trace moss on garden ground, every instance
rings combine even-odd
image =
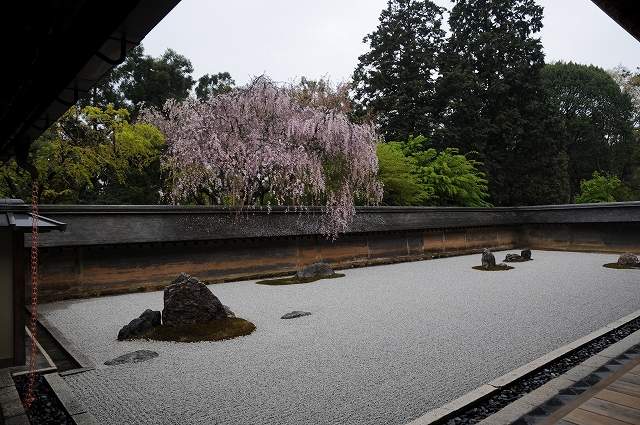
[[[640,270],[640,267],[628,266],[623,266],[619,265],[616,263],[606,263],[608,264],[604,264],[603,267],[615,269],[629,269]]]
[[[215,320],[204,324],[191,324],[175,326],[170,326],[162,325],[155,327],[153,331],[135,337],[138,339],[147,339],[161,341],[190,342],[209,341],[217,341],[230,339],[251,334],[257,328],[252,322],[239,318],[227,318]]]
[[[482,266],[473,266],[472,268],[476,270],[487,271],[503,271],[513,269],[515,268],[511,266],[503,267],[498,267],[497,265],[495,266],[490,268],[486,268]]]
[[[528,259],[523,258],[519,259],[508,261],[509,262],[525,262],[534,260],[532,259]],[[505,261],[506,263],[506,260]]]
[[[336,273],[331,275],[317,275],[312,277],[299,279],[299,280],[294,277],[281,278],[277,279],[272,279],[257,281],[256,284],[271,285],[286,285],[307,283],[316,281],[322,279],[331,279],[335,278],[344,277],[345,274]]]

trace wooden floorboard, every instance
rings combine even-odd
[[[627,374],[620,378],[620,381],[626,382],[638,385],[640,385],[640,376],[638,376],[631,374]]]
[[[640,397],[640,384],[632,383],[624,381],[623,382],[622,378],[611,384],[608,388],[613,391],[629,395],[630,396]]]
[[[565,420],[571,423],[578,425],[629,425],[628,422],[621,421],[613,418],[588,411],[579,408],[574,410],[566,416]]]
[[[604,416],[608,418],[617,420],[631,424],[640,425],[640,411],[631,407],[614,403],[609,401],[603,400],[597,397],[594,397],[582,405],[579,409],[584,410]]]
[[[621,391],[619,387],[630,389],[631,392],[635,391],[636,379],[640,377],[640,357],[637,357],[626,364],[599,382],[539,423],[539,425],[619,425],[640,424],[640,416],[637,423],[634,416],[640,407],[640,397],[631,394],[627,391]],[[623,378],[627,379],[617,387],[607,388]],[[617,419],[624,416],[625,420]]]
[[[621,393],[607,388],[600,391],[594,398],[603,400],[614,403],[620,405],[632,408],[640,406],[640,398]]]

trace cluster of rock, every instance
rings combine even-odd
[[[228,307],[223,305],[220,301],[206,286],[203,282],[185,273],[181,273],[178,277],[171,282],[164,290],[164,308],[161,312],[148,309],[121,329],[118,335],[118,340],[123,340],[135,337],[150,332],[157,326],[161,324],[172,326],[197,323],[207,323],[212,321],[236,316]]]
[[[508,265],[504,263],[500,263],[496,264],[496,260],[494,254],[488,249],[484,249],[482,256],[482,267],[486,269],[501,268],[508,268],[509,266]]]
[[[132,320],[129,324],[125,325],[119,332],[118,336],[118,340],[123,340],[135,337],[142,334],[150,332],[157,326],[161,325],[161,312],[147,309],[137,318]]]
[[[175,326],[198,323],[205,323],[226,318],[236,318],[235,314],[216,297],[202,281],[185,273],[181,273],[164,289],[164,307],[162,312],[148,309],[121,329],[118,335],[118,340],[129,339],[152,331],[158,325]],[[298,271],[294,277],[298,280],[320,275],[327,276],[335,273],[328,264],[320,262],[305,267]],[[310,315],[310,312],[294,311],[281,316],[282,320]]]
[[[531,258],[531,251],[529,250],[523,250],[522,249],[521,254],[515,254],[511,253],[507,254],[504,261],[507,262],[519,262],[532,259]]]
[[[308,278],[320,275],[323,276],[333,275],[335,273],[333,269],[327,264],[323,262],[319,262],[304,267],[297,272],[294,276],[296,280],[300,280],[304,278]]]
[[[640,267],[640,261],[637,256],[630,252],[628,252],[621,255],[620,256],[617,262],[618,267],[619,266],[628,267]]]
[[[520,254],[506,254],[504,262],[496,264],[496,260],[494,254],[488,249],[484,249],[482,256],[482,267],[486,269],[501,268],[510,268],[505,262],[517,262],[529,260],[531,259],[531,250],[522,250]]]

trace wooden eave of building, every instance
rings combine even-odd
[[[591,0],[616,22],[637,40],[640,41],[640,2],[637,0]]]
[[[62,0],[56,1],[24,0],[3,2],[0,6],[0,34],[4,43],[3,77],[0,83],[0,164],[15,155],[17,151],[25,152],[32,141],[38,137],[83,95],[89,91],[111,68],[124,60],[128,52],[137,45],[175,6],[180,0],[114,0],[108,3],[82,0]]]

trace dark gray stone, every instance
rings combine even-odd
[[[281,319],[289,319],[301,317],[311,315],[312,313],[310,312],[298,311],[295,311],[288,313],[281,316]]]
[[[117,365],[129,363],[134,363],[146,361],[156,357],[158,357],[158,353],[153,351],[147,350],[139,350],[134,352],[122,355],[112,360],[104,362],[105,365]]]
[[[482,267],[483,267],[487,269],[495,267],[496,263],[495,257],[493,253],[488,249],[483,250],[482,259]]]
[[[154,327],[160,324],[159,317],[156,317],[161,313],[157,311],[155,312],[148,309],[138,318],[134,319],[120,330],[118,334],[118,340],[123,340],[135,337],[142,334],[153,331]],[[157,325],[153,324],[157,322]]]
[[[509,268],[510,266],[503,262],[496,264],[496,267],[503,268]]]
[[[506,254],[504,261],[507,262],[513,262],[522,261],[523,259],[524,258],[520,255],[516,254]]]
[[[620,256],[617,262],[618,266],[623,266],[640,267],[640,261],[637,256],[630,252],[626,252],[621,255]]]
[[[520,255],[523,259],[530,260],[531,258],[531,250],[527,249],[528,250],[522,250]]]
[[[335,273],[331,267],[327,264],[322,262],[318,262],[304,267],[295,274],[295,277],[298,281],[302,278],[308,278],[313,277],[319,275],[332,275]]]
[[[162,324],[172,326],[196,323],[207,323],[213,320],[222,319],[228,317],[226,310],[218,298],[208,289],[204,283],[200,282],[197,278],[181,273],[173,282],[164,289],[164,308],[162,312]]]
[[[150,309],[146,309],[139,317],[143,319],[150,321],[153,326],[153,327],[160,326],[161,322],[161,312],[159,311],[154,311]]]

